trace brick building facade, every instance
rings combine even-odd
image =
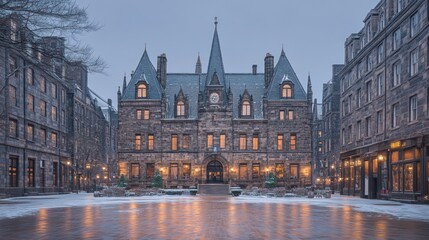
[[[56,192],[79,188],[89,184],[93,184],[97,174],[102,165],[108,167],[107,159],[116,159],[116,112],[111,105],[106,107],[104,111],[111,117],[107,119],[87,85],[87,69],[80,63],[71,63],[65,61],[65,52],[64,39],[60,37],[37,37],[21,23],[21,18],[17,15],[12,15],[0,20],[1,31],[0,36],[0,177],[0,193],[8,195],[19,195],[46,192]]]
[[[353,34],[345,41],[345,66],[341,72],[341,129],[342,193],[369,198],[384,198],[415,200],[422,200],[429,192],[428,178],[429,174],[428,156],[429,126],[428,118],[429,84],[428,59],[429,53],[428,2],[421,0],[382,0],[370,11],[364,20],[365,26],[359,33]]]
[[[159,55],[156,70],[145,51],[129,82],[124,81],[122,92],[118,91],[119,130],[118,145],[119,170],[130,182],[144,186],[149,186],[155,171],[161,171],[165,187],[188,187],[197,183],[229,183],[242,186],[261,186],[270,171],[276,175],[279,185],[290,186],[302,186],[311,184],[311,115],[312,96],[310,83],[308,95],[304,90],[286,56],[283,50],[275,67],[273,55],[266,54],[263,74],[257,73],[257,65],[252,66],[252,73],[226,73],[223,65],[216,23],[207,72],[202,74],[201,60],[198,56],[195,73],[167,73],[167,59],[165,54]]]

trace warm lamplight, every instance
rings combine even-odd
[[[70,165],[72,163],[69,161],[67,161],[67,165]]]

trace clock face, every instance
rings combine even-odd
[[[219,99],[219,94],[217,93],[212,93],[210,96],[210,102],[213,103],[218,103]]]

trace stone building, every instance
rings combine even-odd
[[[161,172],[166,187],[188,187],[197,183],[229,183],[242,186],[261,186],[269,172],[275,173],[279,186],[302,186],[311,184],[311,108],[312,102],[311,83],[306,94],[283,50],[276,65],[271,54],[265,56],[264,73],[257,73],[257,66],[253,64],[251,73],[228,73],[224,70],[216,22],[207,72],[203,74],[200,56],[197,60],[195,73],[167,73],[167,59],[165,54],[159,55],[156,69],[152,64],[145,49],[142,57],[129,82],[124,81],[122,92],[118,91],[119,130],[118,143],[119,172],[132,183],[148,187],[156,170]]]
[[[429,167],[428,163],[429,149],[429,127],[428,116],[429,86],[428,57],[429,53],[428,2],[421,0],[382,0],[368,14],[364,20],[364,28],[358,33],[353,34],[345,41],[345,65],[339,74],[341,78],[341,130],[342,194],[355,195],[367,198],[384,198],[413,200],[422,200],[429,192]]]
[[[80,63],[71,63],[66,61],[64,39],[60,37],[37,37],[23,25],[18,15],[12,15],[0,20],[0,163],[0,194],[13,195],[19,195],[46,192],[58,192],[80,187],[84,180],[86,171],[96,168],[96,164],[90,165],[87,170],[84,166],[86,162],[94,162],[106,164],[106,149],[116,150],[115,146],[106,141],[106,133],[113,134],[108,138],[116,138],[116,126],[114,121],[107,121],[87,85],[87,69]],[[109,156],[117,156],[109,151]],[[114,129],[113,132],[106,129]]]

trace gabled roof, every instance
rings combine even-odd
[[[282,51],[280,57],[274,70],[273,79],[272,78],[269,88],[268,86],[267,96],[269,100],[277,100],[281,99],[280,94],[279,86],[283,81],[287,80],[292,82],[294,86],[293,87],[294,95],[293,99],[298,99],[300,100],[307,99],[306,93],[301,84],[291,65],[286,56],[283,50]],[[286,75],[286,80],[285,78]]]
[[[225,74],[221,52],[219,39],[217,31],[217,20],[215,23],[215,29],[212,44],[210,56],[208,66],[207,74],[205,84],[206,86],[209,85],[212,79],[215,71],[217,75],[220,82],[220,85],[225,86],[226,86],[225,82],[225,78],[224,74]]]
[[[146,48],[135,71],[131,78],[131,79],[126,88],[123,92],[122,99],[135,99],[136,89],[136,84],[141,81],[146,81],[149,87],[148,86],[147,99],[161,99],[162,93],[162,89],[156,77],[156,70],[150,60],[147,53]]]

